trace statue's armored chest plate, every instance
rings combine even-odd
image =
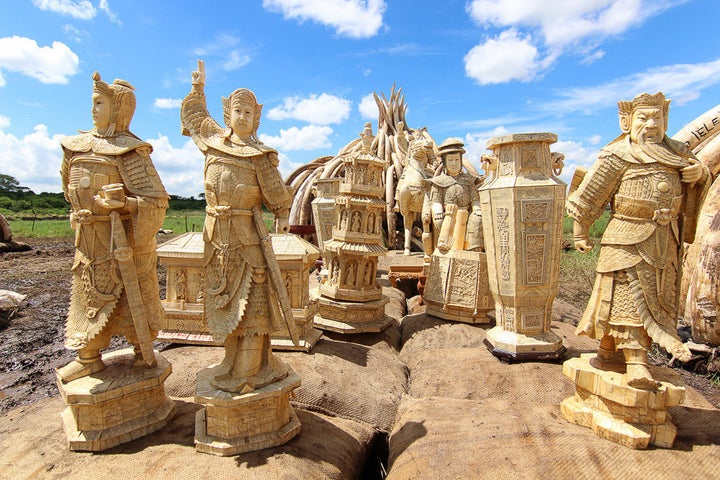
[[[95,155],[91,153],[84,153],[73,156],[70,161],[68,189],[70,194],[70,200],[74,210],[83,209],[93,209],[95,204],[94,197],[105,185],[116,183],[122,183],[122,179],[120,173],[116,164],[107,157],[103,156]]]
[[[650,164],[633,164],[625,171],[617,193],[622,197],[635,199],[654,204],[655,209],[666,208],[671,208],[676,198],[682,195],[682,184],[679,170],[656,163]]]
[[[208,155],[205,173],[206,191],[206,199],[209,206],[225,205],[231,206],[235,209],[248,209],[260,205],[262,200],[260,188],[255,167],[250,158],[232,158]]]

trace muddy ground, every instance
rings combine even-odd
[[[55,379],[54,368],[68,363],[74,355],[63,347],[63,327],[69,299],[70,283],[70,271],[74,250],[72,243],[65,239],[44,239],[19,239],[33,245],[33,251],[0,254],[0,289],[11,290],[27,295],[27,305],[10,318],[0,315],[0,413],[20,405],[32,403],[42,398],[58,395]],[[678,368],[686,384],[692,386],[702,394],[715,406],[720,408],[720,387],[710,381],[704,371],[693,372],[686,369]],[[115,349],[128,346],[122,339],[115,339],[110,348]],[[656,363],[663,363],[667,358],[656,354],[653,358]],[[576,307],[568,304],[564,311],[577,311]],[[570,314],[565,321],[576,320],[577,314]],[[164,290],[164,275],[160,271],[161,289]],[[161,350],[165,345],[158,345]]]

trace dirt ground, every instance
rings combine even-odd
[[[0,412],[4,412],[17,406],[29,404],[44,398],[58,395],[55,379],[54,368],[68,363],[74,355],[63,347],[63,328],[69,299],[70,283],[70,271],[74,250],[72,243],[65,239],[44,239],[19,239],[33,245],[33,250],[26,252],[0,254],[0,289],[10,290],[27,295],[27,306],[21,309],[6,324],[7,319],[0,316]],[[677,368],[684,382],[697,390],[715,406],[720,408],[720,387],[711,383],[704,373],[695,373],[681,368]],[[556,307],[565,322],[577,321],[577,308],[571,305],[558,305],[556,300]],[[116,339],[110,347],[114,349],[128,346],[122,339]],[[655,363],[662,363],[666,359],[661,355],[655,355]],[[161,272],[161,289],[165,277]]]

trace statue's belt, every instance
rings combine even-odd
[[[244,209],[231,209],[225,212],[218,212],[215,207],[206,206],[205,210],[207,214],[213,217],[218,218],[222,218],[234,216],[252,216],[253,214],[252,210]]]
[[[613,217],[624,220],[647,221],[656,221],[662,225],[666,225],[670,220],[678,219],[683,203],[684,195],[673,197],[666,208],[660,208],[657,201],[625,197],[620,195],[616,195],[614,205]]]

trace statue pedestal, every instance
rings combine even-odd
[[[563,356],[566,350],[562,343],[561,338],[551,331],[524,334],[504,329],[499,325],[487,331],[486,338],[484,342],[493,355],[507,361],[531,361],[558,360]]]
[[[380,332],[390,325],[392,318],[384,314],[384,308],[390,299],[386,297],[366,302],[356,302],[333,300],[324,296],[319,299],[319,311],[314,320],[315,327],[325,330],[346,334],[373,332]]]
[[[100,372],[65,383],[58,378],[58,387],[67,407],[61,414],[70,451],[102,451],[159,430],[169,422],[175,413],[175,403],[165,395],[164,382],[172,370],[170,363],[159,353],[155,352],[157,364],[154,368],[132,367],[135,357],[132,347],[106,354],[102,358],[107,367]]]
[[[433,254],[428,268],[426,284],[423,299],[428,315],[448,320],[477,324],[486,324],[491,322],[486,313],[494,309],[495,303],[489,288],[486,254],[482,252],[451,250],[444,254],[436,250]]]
[[[289,368],[288,376],[279,381],[245,394],[236,394],[215,389],[209,382],[214,375],[217,365],[200,371],[197,376],[196,402],[206,406],[196,414],[195,433],[195,445],[197,451],[221,456],[229,456],[281,445],[287,442],[300,432],[301,425],[289,401],[292,391],[300,385],[300,380],[293,370]]]
[[[576,383],[576,394],[561,401],[561,412],[563,417],[569,421],[592,429],[596,435],[633,449],[644,449],[651,445],[668,448],[672,447],[676,434],[676,429],[667,410],[670,407],[679,405],[684,400],[685,389],[665,382],[656,390],[643,390],[625,385],[623,374],[594,368],[589,362],[596,354],[584,354],[579,358],[573,358],[563,363],[563,373]]]

